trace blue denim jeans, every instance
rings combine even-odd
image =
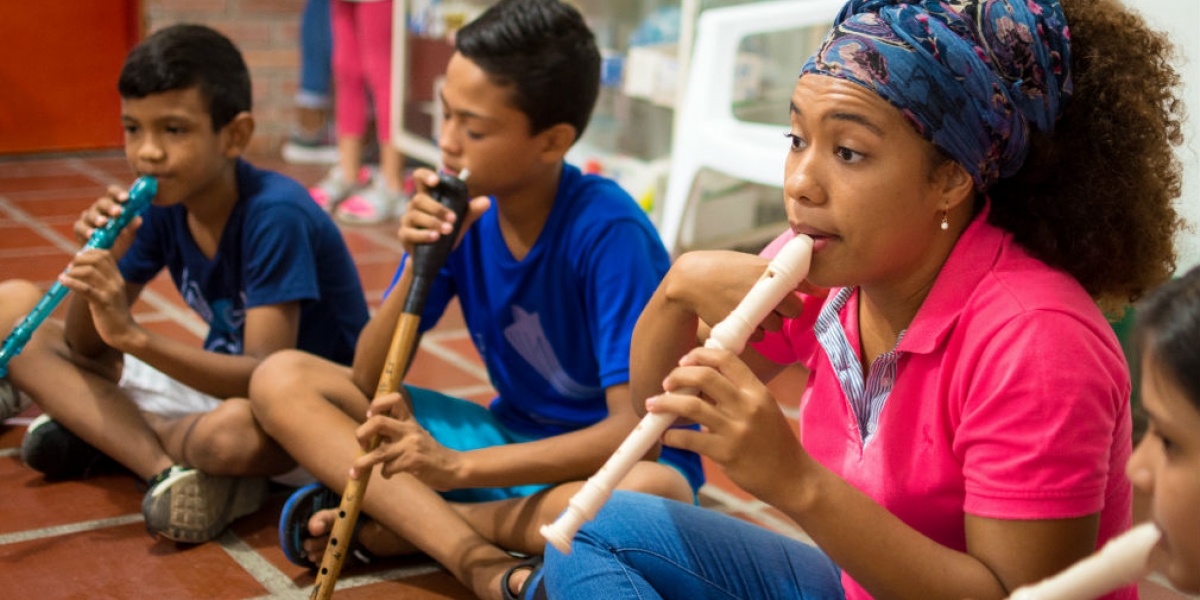
[[[550,598],[674,598],[690,600],[713,598],[764,599],[772,598],[845,599],[838,568],[820,549],[711,510],[642,494],[616,491],[594,520],[585,525],[575,539],[571,554],[565,555],[548,545],[543,572],[545,588]]]
[[[299,87],[295,101],[298,106],[317,109],[329,108],[331,101],[331,72],[332,50],[331,15],[330,0],[308,0],[300,20],[300,76]]]

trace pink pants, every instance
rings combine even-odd
[[[332,16],[331,20],[333,40],[332,67],[335,90],[335,117],[338,136],[362,137],[365,133],[368,120],[368,91],[373,102],[378,138],[382,144],[390,138],[391,72],[393,0],[356,1],[334,0],[331,6]]]

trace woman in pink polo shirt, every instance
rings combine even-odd
[[[766,267],[763,258],[728,252],[692,253],[678,260],[643,313],[633,336],[632,386],[649,411],[676,413],[701,425],[703,431],[670,430],[662,442],[709,456],[735,483],[798,523],[817,544],[816,548],[714,512],[650,497],[618,493],[580,533],[569,556],[547,549],[543,586],[552,598],[1001,598],[1082,558],[1131,525],[1131,485],[1123,470],[1131,452],[1130,379],[1120,345],[1099,307],[1122,306],[1166,279],[1174,269],[1173,238],[1181,222],[1171,206],[1180,189],[1180,169],[1170,146],[1179,144],[1182,109],[1171,94],[1179,79],[1166,62],[1170,44],[1114,0],[850,0],[818,53],[805,64],[793,95],[784,188],[792,235],[809,235],[815,243],[808,283],[828,293],[799,293],[780,305],[765,337],[741,355],[696,346],[696,322],[713,325],[727,315]],[[800,405],[799,440],[763,382],[796,361],[811,371]],[[1132,586],[1110,597],[1134,598]],[[662,393],[691,387],[700,394]]]

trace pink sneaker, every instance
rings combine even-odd
[[[318,205],[328,213],[332,213],[338,206],[349,198],[357,191],[367,185],[372,177],[368,168],[364,166],[359,170],[358,182],[349,182],[343,177],[339,167],[334,166],[326,177],[314,187],[309,189],[310,194]]]
[[[383,183],[377,180],[375,184],[349,197],[337,207],[336,217],[341,223],[354,225],[365,224],[376,224],[397,217],[407,204],[408,198],[405,194],[388,189]]]

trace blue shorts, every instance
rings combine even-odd
[[[435,391],[412,386],[405,386],[410,396],[416,421],[436,440],[445,447],[458,451],[467,451],[494,446],[534,441],[540,438],[519,434],[501,424],[488,409],[474,402],[445,395]],[[496,488],[469,488],[438,493],[448,501],[470,503],[524,497],[553,486],[544,484]],[[670,462],[659,459],[662,463],[684,472]]]

